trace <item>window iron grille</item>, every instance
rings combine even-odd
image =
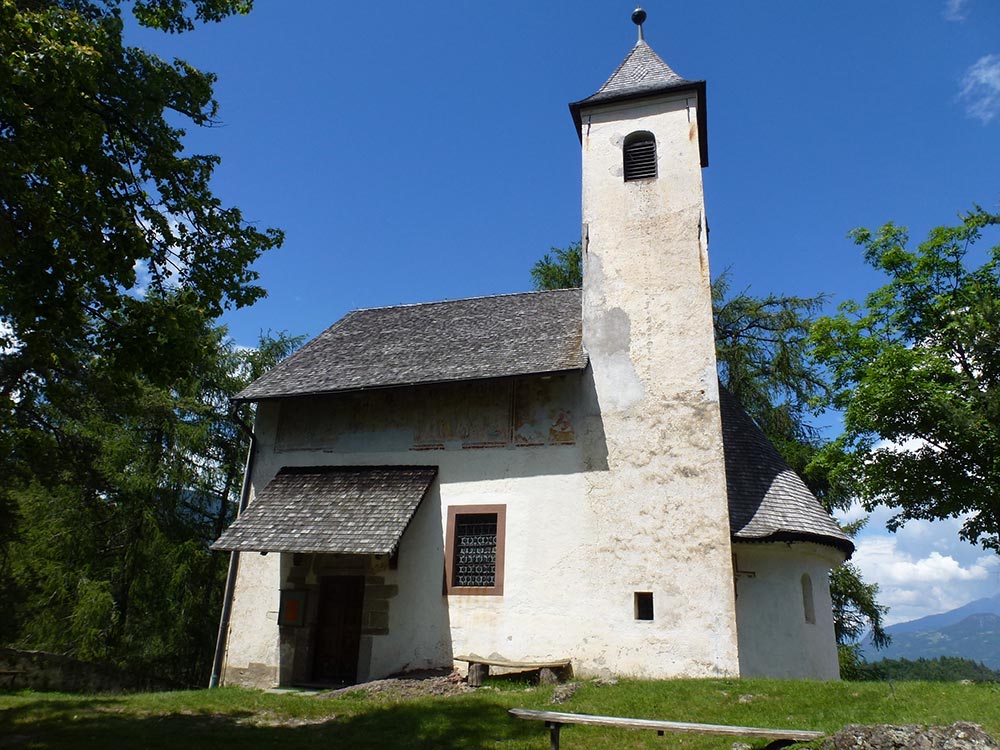
[[[454,575],[453,585],[457,587],[492,587],[496,584],[497,526],[497,514],[475,514],[456,517]]]

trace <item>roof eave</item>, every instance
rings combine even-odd
[[[809,542],[835,548],[845,555],[845,560],[850,559],[856,549],[854,544],[849,538],[814,533],[790,531],[777,531],[766,535],[757,537],[747,537],[734,534],[732,538],[734,542],[748,543]]]
[[[595,101],[591,101],[593,97],[570,103],[569,107],[576,129],[579,138],[582,144],[582,109],[590,107],[598,107],[613,103],[650,98],[667,94],[682,93],[686,91],[696,91],[698,103],[697,108],[700,156],[701,166],[704,168],[708,166],[708,145],[706,91],[706,83],[703,79],[699,81],[689,81],[656,89],[618,95]]]
[[[243,396],[244,391],[229,400],[232,405],[269,401],[284,400],[292,398],[332,395],[394,389],[428,385],[438,385],[451,383],[474,382],[522,377],[542,377],[571,372],[579,372],[585,370],[589,365],[589,358],[585,356],[585,360],[582,365],[549,370],[530,371],[491,376],[428,380],[364,386],[336,389],[327,389],[286,393],[276,393],[257,395]]]

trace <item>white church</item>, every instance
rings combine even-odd
[[[458,655],[536,662],[569,659],[577,676],[624,675],[650,678],[740,676],[836,679],[839,672],[827,575],[853,552],[853,545],[717,379],[702,171],[707,164],[705,82],[680,78],[643,40],[644,12],[635,11],[640,40],[597,93],[569,106],[582,147],[583,288],[352,311],[237,396],[257,406],[243,511],[213,547],[233,554],[221,636],[221,682],[257,686],[351,683],[418,669],[452,667]]]

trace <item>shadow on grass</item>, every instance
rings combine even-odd
[[[503,706],[455,699],[416,703],[403,703],[369,708],[362,714],[313,719],[290,719],[284,724],[279,717],[257,713],[178,713],[163,715],[143,715],[129,712],[114,701],[37,701],[0,711],[0,748],[73,748],[83,750],[115,748],[136,748],[188,750],[200,747],[253,749],[270,748],[314,750],[318,747],[339,747],[356,749],[419,748],[454,750],[473,748],[496,748],[499,742],[514,742],[521,747],[544,747],[548,743],[536,727],[509,718]],[[337,711],[336,704],[330,703],[331,715]]]

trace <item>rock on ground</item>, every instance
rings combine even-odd
[[[957,722],[949,726],[889,725],[873,725],[869,726],[849,725],[826,740],[823,746],[823,750],[1000,750],[1000,745],[978,725],[966,722]]]
[[[576,693],[580,686],[580,683],[572,682],[557,685],[554,689],[551,703],[556,704],[561,704],[566,702]]]

